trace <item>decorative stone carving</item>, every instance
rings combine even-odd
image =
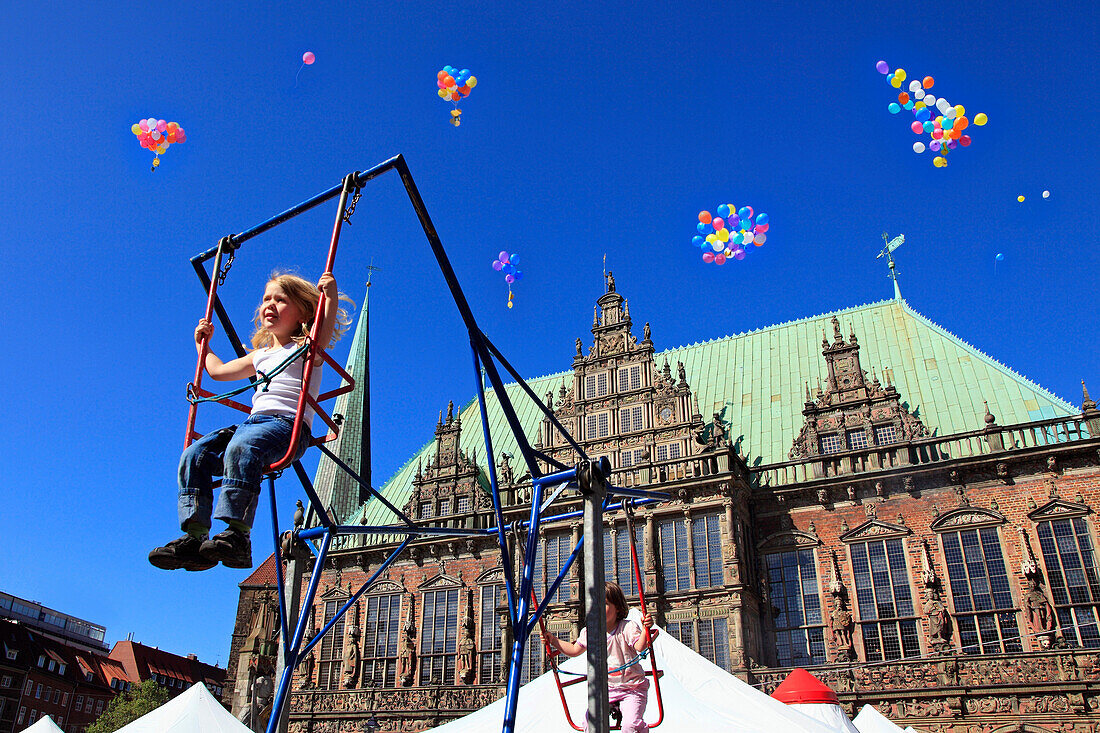
[[[921,577],[924,588],[924,612],[927,622],[929,642],[935,653],[942,654],[949,651],[952,626],[943,595],[943,590],[931,556],[927,542],[922,542],[922,572]]]
[[[849,608],[848,593],[842,581],[839,566],[835,552],[830,553],[832,572],[832,578],[829,588],[829,593],[832,599],[833,605],[830,616],[830,626],[837,662],[854,661],[855,655],[852,640],[853,617]]]
[[[415,639],[416,629],[414,605],[415,601],[413,594],[408,593],[405,600],[406,604],[406,618],[403,626],[399,644],[397,676],[399,683],[402,687],[410,687],[415,680],[416,660],[416,648]]]
[[[476,645],[474,639],[474,623],[472,615],[473,602],[471,593],[467,593],[466,610],[462,622],[461,635],[457,647],[457,673],[459,682],[466,685],[473,684],[476,673]]]
[[[360,636],[358,602],[351,607],[345,635],[343,654],[341,686],[346,689],[356,688],[358,682],[360,659],[359,640]]]

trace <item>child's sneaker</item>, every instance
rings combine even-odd
[[[250,535],[235,529],[229,528],[202,543],[199,552],[203,558],[214,563],[221,562],[225,567],[241,569],[253,568]]]
[[[188,534],[154,549],[148,555],[149,562],[155,567],[166,570],[184,569],[190,571],[202,571],[214,567],[217,563],[206,559],[199,553],[203,540]]]

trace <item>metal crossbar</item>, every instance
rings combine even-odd
[[[291,453],[271,466],[268,481],[276,559],[283,671],[274,698],[267,733],[282,731],[291,683],[298,664],[416,537],[495,537],[499,545],[510,619],[514,637],[509,665],[503,733],[514,732],[524,650],[536,624],[583,549],[583,536],[541,601],[532,593],[539,532],[544,523],[579,517],[614,510],[613,499],[625,499],[624,507],[668,500],[667,494],[605,485],[611,471],[605,460],[595,464],[501,353],[480,330],[405,161],[400,154],[364,172],[351,172],[341,183],[244,232],[221,239],[217,246],[190,258],[197,275],[208,295],[205,318],[217,316],[237,355],[244,356],[244,348],[218,296],[217,285],[223,277],[222,257],[232,258],[243,243],[339,195],[340,201],[324,272],[332,272],[342,223],[349,217],[348,195],[357,200],[364,184],[393,169],[398,173],[469,336],[487,457],[494,455],[488,424],[483,370],[526,464],[532,480],[532,503],[529,519],[506,526],[495,467],[492,460],[487,461],[495,526],[479,530],[421,525],[406,516],[327,448],[320,446],[324,454],[391,512],[399,523],[386,525],[345,525],[332,522],[300,462],[288,460]],[[325,562],[336,538],[362,535],[405,537],[373,574],[314,637],[305,640],[306,615],[287,607],[287,587],[281,562],[304,550],[315,560],[300,608],[312,606]],[[498,370],[498,364],[511,376],[576,454],[577,462],[571,468],[531,447]],[[292,530],[288,541],[282,543],[273,481],[286,465],[292,466],[309,500],[309,515],[317,524]],[[315,358],[324,358],[350,384],[320,396],[320,401],[354,389],[354,382],[319,346],[311,347],[307,357],[292,446],[304,425],[302,418],[307,404],[334,429],[338,427],[307,393]],[[517,527],[528,534],[518,588],[506,532]],[[585,496],[585,510],[553,513],[553,506],[575,488]],[[586,576],[586,585],[602,592],[604,579],[601,562]],[[606,698],[606,681],[589,676],[589,695]],[[208,345],[204,338],[193,385],[200,396],[203,363]],[[589,646],[589,661],[600,660],[606,670],[606,649],[598,644]],[[187,442],[194,438],[195,404],[191,405],[188,419]],[[607,717],[595,721],[592,730],[607,731]],[[316,317],[309,343],[315,344],[321,321]],[[334,434],[311,442],[315,444],[335,438]],[[213,258],[212,276],[205,268]],[[317,311],[320,317],[324,304],[323,295]],[[541,464],[556,470],[546,473]]]

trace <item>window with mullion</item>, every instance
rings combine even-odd
[[[641,384],[641,365],[633,365],[626,367],[621,367],[618,371],[618,383],[619,381],[618,391],[623,392],[640,388]]]
[[[780,610],[775,617],[777,666],[805,666],[826,663],[823,614],[814,553],[812,549],[803,549],[765,555],[772,604]]]
[[[724,575],[722,563],[721,538],[719,523],[719,513],[696,516],[692,518],[692,535],[695,566],[695,583],[697,588],[706,588],[724,585]]]
[[[726,618],[715,618],[713,619],[698,619],[698,653],[702,656],[723,669],[730,672],[729,649],[729,644]]]
[[[572,553],[573,547],[570,533],[559,532],[546,535],[544,547],[545,576],[540,576],[539,580],[534,587],[540,589],[540,596],[544,597],[549,588],[556,579]],[[572,589],[568,574],[560,584],[552,602],[564,602],[572,599]],[[537,568],[542,563],[535,563]]]
[[[1046,567],[1050,590],[1063,632],[1067,638],[1081,646],[1095,648],[1100,647],[1100,632],[1098,628],[1098,604],[1100,600],[1100,581],[1098,581],[1093,545],[1084,517],[1046,521],[1038,523],[1037,532]]]
[[[638,596],[637,580],[635,576],[628,533],[624,522],[618,526],[615,536],[614,548],[612,545],[610,529],[605,528],[603,533],[605,578],[616,583],[620,586],[627,597]],[[635,524],[635,546],[639,555],[639,566],[642,562],[644,526]]]
[[[644,426],[644,405],[636,405],[619,409],[619,432],[624,433],[642,430]]]
[[[662,592],[686,591],[691,589],[687,528],[684,521],[678,517],[659,521],[658,526],[658,534],[661,556]]]
[[[449,685],[454,683],[456,658],[457,626],[459,615],[458,601],[459,597],[458,589],[441,590],[425,592],[423,599],[423,621],[421,633],[420,668],[420,685],[436,684]]]
[[[365,623],[363,637],[363,681],[369,685],[372,680],[375,685],[390,688],[395,687],[400,623],[400,593],[375,596],[367,596],[365,606]]]
[[[338,689],[342,664],[342,653],[344,634],[344,623],[347,615],[342,615],[321,640],[318,668],[318,688],[323,690]],[[336,612],[344,602],[333,600],[325,603],[324,622],[326,626],[334,617]]]
[[[997,529],[993,527],[942,533],[941,540],[947,565],[948,577],[962,652],[968,654],[981,654],[1015,652],[1022,651],[1017,618]]]
[[[505,603],[503,585],[481,586],[480,593],[480,607],[479,684],[491,684],[502,679],[501,631],[501,616],[496,609]]]
[[[863,638],[866,661],[879,661],[919,656],[920,652],[916,620],[912,600],[902,539],[888,539],[850,545],[850,550],[854,574],[861,633]]]

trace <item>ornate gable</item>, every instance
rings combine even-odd
[[[823,331],[822,347],[827,369],[826,385],[824,391],[819,383],[813,398],[807,382],[803,413],[804,423],[789,452],[789,459],[801,458],[877,445],[906,442],[929,434],[923,423],[902,404],[897,389],[889,383],[884,389],[876,376],[870,379],[861,366],[857,336],[851,331],[847,343],[841,332],[839,320],[832,317],[833,339],[831,343]]]
[[[1007,521],[1006,517],[998,512],[975,507],[963,506],[944,513],[931,523],[930,529],[935,532],[953,531],[964,528],[992,526],[1003,524]]]
[[[488,570],[479,575],[475,581],[475,584],[480,585],[486,585],[499,583],[503,583],[504,581],[502,568],[496,567]]]
[[[758,543],[758,550],[764,553],[771,551],[789,549],[805,549],[819,546],[823,543],[816,534],[799,530],[786,530],[771,534]]]
[[[850,543],[869,540],[886,539],[911,535],[911,530],[903,525],[890,523],[877,519],[870,520],[843,534],[839,538],[841,542]]]
[[[367,594],[378,594],[401,593],[405,592],[405,588],[400,584],[391,580],[386,579],[382,579],[371,585],[365,592]]]
[[[1082,516],[1091,513],[1091,509],[1086,505],[1058,498],[1054,498],[1028,514],[1029,518],[1036,522]]]
[[[418,590],[434,590],[463,587],[461,579],[444,573],[440,573],[425,581],[418,586]]]
[[[576,341],[572,379],[564,378],[555,396],[552,390],[545,395],[546,406],[590,456],[607,456],[616,470],[685,457],[727,440],[728,430],[718,417],[719,429],[708,429],[695,403],[683,363],[657,365],[649,323],[644,324],[640,341],[633,333],[628,300],[616,290],[613,274],[608,272],[605,278],[606,292],[596,300],[591,330],[593,341],[587,352],[580,337]],[[574,461],[575,455],[548,417],[542,421],[536,447],[568,465]]]
[[[445,421],[441,412],[435,431],[436,438],[433,452],[426,465],[419,465],[413,480],[413,490],[403,509],[404,513],[414,519],[431,519],[437,517],[488,509],[490,503],[480,481],[480,469],[476,462],[476,453],[468,456],[460,449],[461,431],[461,419],[455,417],[453,402],[449,402]]]

